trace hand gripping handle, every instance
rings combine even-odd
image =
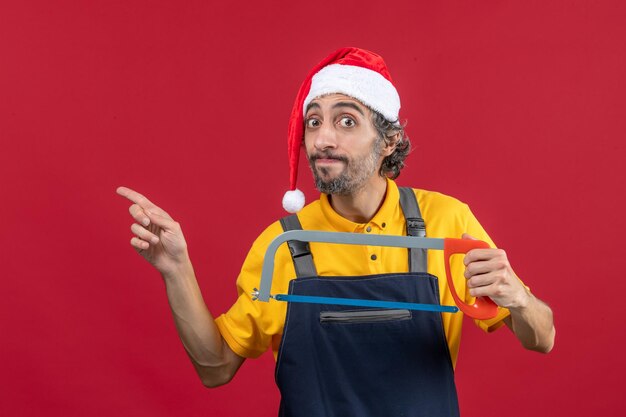
[[[481,320],[490,319],[497,315],[497,306],[489,297],[477,297],[474,304],[467,304],[458,296],[454,284],[451,274],[450,265],[450,257],[454,254],[464,254],[473,249],[490,248],[488,243],[478,240],[445,238],[444,241],[444,256],[447,281],[451,292],[455,302],[461,311],[468,316],[472,318]]]

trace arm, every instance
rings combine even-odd
[[[510,308],[511,315],[504,319],[505,323],[513,332],[526,349],[533,350],[544,353],[548,353],[553,348],[555,336],[555,329],[553,323],[553,315],[550,307],[533,295],[529,293],[528,302],[524,307]]]
[[[233,352],[224,341],[214,322],[213,318],[204,303],[187,250],[187,246],[180,225],[176,222],[163,210],[152,203],[144,196],[128,188],[120,187],[117,192],[134,203],[129,210],[136,223],[132,224],[131,229],[135,235],[131,240],[131,244],[137,252],[156,268],[161,274],[165,283],[167,295],[179,336],[194,366],[204,385],[208,387],[215,387],[229,382],[245,360]]]
[[[548,306],[529,292],[515,274],[509,263],[506,253],[500,249],[476,249],[468,252],[463,261],[466,266],[465,274],[470,296],[487,296],[500,306],[509,309],[511,315],[505,319],[505,322],[526,349],[547,353],[551,350],[554,344],[555,334],[552,311]],[[473,238],[465,233],[462,238]]]

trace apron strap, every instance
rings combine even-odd
[[[292,240],[287,242],[294,265],[297,277],[317,276],[317,272],[314,264],[313,259],[308,242],[304,242]],[[298,230],[302,230],[302,227],[296,214],[295,214],[282,218],[280,221],[284,231]]]
[[[400,197],[400,205],[404,214],[406,221],[407,236],[426,237],[426,227],[420,211],[414,191],[410,188],[406,187],[399,187]],[[409,272],[427,272],[427,249],[421,249],[411,248],[409,251]]]
[[[425,221],[421,218],[421,213],[413,189],[406,187],[399,187],[400,197],[400,204],[406,220],[407,235],[411,236],[426,237]],[[287,241],[296,272],[296,277],[316,276],[317,274],[308,242],[294,241]],[[409,272],[427,272],[427,249],[419,249],[413,248],[409,250]],[[302,227],[296,214],[282,218],[280,221],[284,231],[297,230],[302,230]]]

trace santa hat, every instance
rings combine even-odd
[[[398,123],[400,104],[399,96],[392,83],[391,76],[381,56],[369,51],[352,47],[340,49],[332,53],[314,67],[305,79],[300,88],[293,107],[289,123],[288,134],[288,149],[290,173],[290,190],[283,196],[283,207],[290,213],[298,212],[305,204],[304,194],[296,188],[300,150],[303,138],[304,128],[303,120],[307,105],[316,98],[327,94],[340,93],[355,98],[365,105],[381,114],[389,121],[393,123]]]

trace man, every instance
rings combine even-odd
[[[229,382],[246,358],[259,356],[271,346],[277,359],[276,379],[282,394],[280,415],[316,416],[459,415],[453,373],[459,346],[462,314],[351,308],[323,305],[255,301],[251,295],[258,283],[264,254],[272,238],[290,228],[400,236],[416,228],[408,224],[406,218],[423,218],[428,237],[464,237],[493,243],[465,204],[439,193],[398,188],[392,179],[398,176],[410,147],[399,120],[400,101],[382,58],[371,52],[356,48],[343,48],[330,55],[313,69],[299,90],[289,126],[290,189],[282,203],[287,210],[298,214],[268,227],[253,244],[237,282],[240,297],[228,312],[214,320],[202,300],[179,223],[145,197],[122,186],[117,192],[134,202],[129,211],[137,223],[132,225],[132,246],[162,273],[179,335],[204,385],[212,387]],[[293,256],[284,244],[277,253],[272,292],[354,298],[386,299],[429,304],[454,304],[450,289],[445,279],[442,251],[429,251],[425,256],[399,248],[312,243]],[[457,291],[468,297],[490,297],[500,308],[495,318],[476,322],[488,332],[506,324],[526,348],[548,353],[553,346],[555,332],[550,308],[531,294],[514,273],[503,250],[496,249],[476,249],[451,265]],[[318,189],[322,192],[320,199],[304,207],[303,194],[295,189],[302,139]]]

